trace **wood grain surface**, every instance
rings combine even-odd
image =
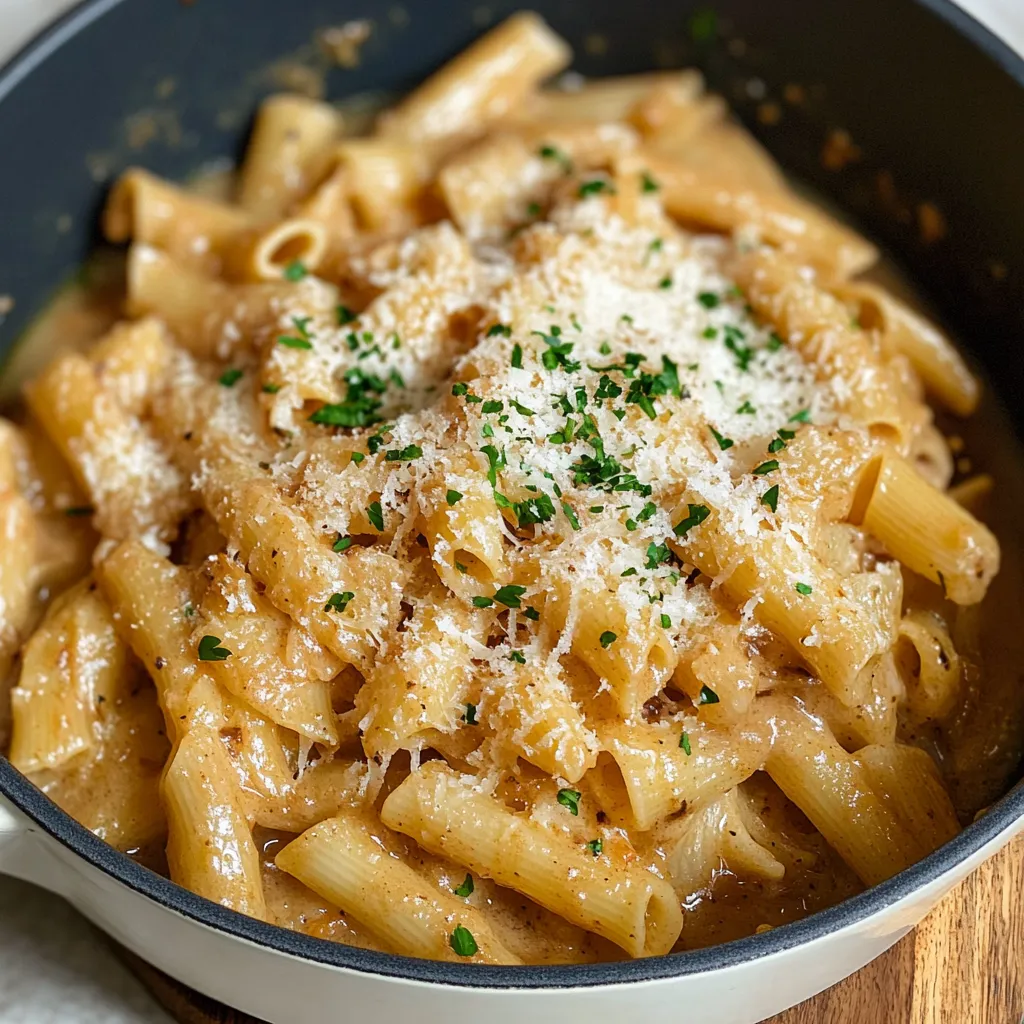
[[[763,1024],[1024,1024],[1024,853],[1023,835],[947,896],[919,927],[876,961],[827,991]],[[224,1007],[193,992],[123,950],[124,958],[157,999],[180,1024],[262,1024],[257,1019]]]

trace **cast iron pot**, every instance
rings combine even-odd
[[[698,64],[788,170],[834,200],[902,262],[989,374],[1003,403],[1021,420],[1024,343],[1024,62],[947,0],[716,0],[713,13],[699,0],[537,0],[533,5],[574,45],[582,73],[598,75]],[[945,892],[1024,827],[1024,787],[1018,786],[954,840],[916,866],[838,906],[755,937],[696,952],[602,965],[504,968],[429,962],[349,948],[260,923],[194,896],[116,852],[64,814],[0,756],[0,870],[57,891],[125,946],[194,989],[271,1022],[307,1024],[372,1015],[386,1021],[593,1024],[594,1020],[685,1021],[689,1024],[751,1024],[812,995],[868,963],[907,932]],[[518,5],[505,0],[405,0],[403,8],[371,0],[88,0],[38,38],[0,74],[0,293],[16,300],[0,328],[1,354],[91,249],[97,212],[111,179],[130,162],[176,179],[239,152],[258,98],[280,88],[281,57],[315,62],[314,30],[365,16],[375,24],[357,69],[329,71],[328,95],[335,98],[367,90],[401,91],[413,85]],[[860,156],[837,171],[822,164],[822,147],[837,128],[848,132]]]

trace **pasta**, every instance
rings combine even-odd
[[[261,107],[233,194],[216,200],[133,168],[112,189],[102,223],[108,240],[127,245],[123,318],[54,356],[0,430],[0,677],[11,680],[10,760],[98,834],[208,899],[270,922],[310,930],[315,917],[342,923],[324,933],[396,954],[493,965],[654,956],[756,932],[883,881],[948,841],[982,804],[957,785],[958,729],[995,678],[981,621],[1000,567],[1000,540],[979,518],[999,472],[961,479],[965,443],[935,420],[926,393],[960,416],[978,406],[981,388],[948,338],[871,277],[875,246],[801,195],[692,71],[546,86],[570,62],[568,47],[534,14],[509,18],[356,136],[347,112],[299,96],[273,95]]]

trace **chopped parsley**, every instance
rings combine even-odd
[[[451,935],[449,941],[450,946],[456,954],[462,957],[469,957],[475,955],[478,951],[478,946],[472,934],[467,928],[460,924],[456,926]]]
[[[666,629],[670,629],[672,626],[672,622],[670,616],[661,612],[660,619],[660,624],[662,628]]]
[[[561,329],[553,324],[547,334],[540,331],[534,331],[533,334],[540,337],[548,347],[542,354],[542,365],[551,372],[560,366],[568,373],[572,373],[580,369],[581,364],[568,358],[574,347],[573,343],[561,341]]]
[[[350,309],[342,304],[335,307],[336,319],[337,326],[345,326],[353,322],[357,319],[357,315]]]
[[[461,719],[466,722],[467,725],[477,725],[477,705],[467,702],[465,706],[465,711]]]
[[[671,289],[673,284],[673,280],[671,276],[666,276],[659,281],[658,287],[663,290]]]
[[[452,890],[458,896],[465,898],[469,897],[474,892],[474,883],[471,875],[468,872],[462,884]]]
[[[563,501],[561,505],[563,511],[572,526],[573,530],[578,531],[581,527],[577,516],[574,510],[568,503]]]
[[[504,452],[497,449],[494,445],[489,444],[481,447],[481,452],[487,456],[488,460],[488,467],[487,478],[492,487],[496,487],[497,470],[503,469],[506,464]]]
[[[367,517],[372,525],[379,531],[382,532],[384,528],[383,514],[380,501],[374,501],[367,509]]]
[[[586,848],[592,853],[594,857],[600,856],[603,850],[603,842],[601,838],[596,838],[586,843]]]
[[[508,660],[521,664],[526,664],[526,659],[522,652],[514,649],[509,655]]]
[[[698,705],[707,705],[720,703],[720,699],[716,692],[706,685],[702,685],[699,696]]]
[[[502,323],[496,323],[490,327],[486,333],[486,337],[494,337],[499,336],[507,338],[511,337],[512,330],[510,326]]]
[[[720,296],[712,292],[701,292],[698,296],[699,303],[706,309],[713,309],[718,307],[721,302]]]
[[[528,606],[524,611],[524,616],[532,621],[538,621],[540,618],[540,614],[538,610],[532,606]]]
[[[516,343],[513,347],[511,362],[512,367],[518,369],[523,369],[523,352],[520,344]]]
[[[797,582],[795,585],[796,592],[803,596],[809,596],[812,592],[812,588],[810,585],[803,582]]]
[[[573,168],[572,160],[561,149],[549,144],[545,144],[540,147],[538,151],[539,155],[545,159],[551,160],[559,164],[565,174],[571,173]]]
[[[720,450],[724,451],[729,449],[734,446],[734,440],[724,436],[712,426],[709,425],[709,429],[718,444]]]
[[[413,443],[404,448],[388,450],[385,453],[385,462],[391,462],[412,461],[421,457],[423,453],[421,448]]]
[[[487,608],[492,606],[494,602],[492,597],[482,595],[472,597],[472,604],[477,608]]]
[[[805,423],[810,423],[810,409],[805,407],[789,418],[788,422]]]
[[[277,394],[281,389],[282,385],[274,383],[264,383],[261,388],[262,392],[269,394]]]
[[[641,189],[643,193],[650,193],[657,192],[660,187],[657,181],[653,178],[649,172],[645,170],[641,175]]]
[[[462,493],[453,489],[448,489],[446,493],[446,499],[448,506],[453,506],[465,496]]]
[[[685,730],[680,734],[679,748],[683,749],[687,756],[691,756],[692,752],[690,738],[687,731]]]
[[[759,465],[752,470],[753,475],[765,475],[779,469],[779,464],[777,459],[771,459]]]
[[[777,507],[779,495],[779,485],[775,484],[760,497],[760,503],[770,509],[773,513],[777,511]]]
[[[745,344],[745,333],[732,325],[727,325],[724,329],[724,343],[727,349],[735,356],[737,368],[742,372],[748,372],[750,364],[755,354],[755,350],[749,346]]]
[[[382,403],[379,397],[388,389],[388,383],[374,374],[365,372],[357,367],[352,367],[343,374],[347,390],[345,399],[341,402],[324,404],[309,416],[309,421],[317,424],[350,428],[368,427],[380,422],[379,411]]]
[[[581,183],[578,190],[578,197],[583,198],[595,195],[604,194],[615,194],[615,190],[611,183],[602,179],[594,179]]]
[[[339,533],[336,540],[332,546],[332,551],[339,553],[346,551],[353,543],[351,538]]]
[[[325,605],[324,611],[329,611],[344,612],[350,602],[356,595],[352,592],[347,591],[342,593],[333,593]]]
[[[673,531],[677,537],[685,537],[690,530],[703,522],[708,518],[710,511],[706,505],[688,503],[688,512],[687,516],[674,526]]]
[[[606,649],[617,640],[617,633],[607,630],[602,632],[599,638],[600,646],[604,649]]]
[[[578,816],[579,812],[579,802],[581,798],[581,792],[567,788],[563,788],[558,790],[556,797],[557,802],[568,809],[573,816]]]
[[[526,591],[527,587],[513,584],[509,584],[499,588],[494,595],[494,600],[503,605],[509,608],[517,608],[521,607],[520,599]]]
[[[649,419],[653,420],[658,416],[652,399],[668,394],[681,398],[685,397],[679,379],[677,366],[670,358],[662,355],[662,370],[658,375],[642,372],[631,382],[625,399],[626,404],[638,404]]]
[[[313,346],[310,340],[306,337],[299,337],[283,335],[277,338],[279,344],[289,348],[301,350],[311,350]]]
[[[652,540],[647,549],[645,567],[650,570],[656,569],[659,565],[670,560],[672,553],[666,544],[657,545]]]
[[[287,280],[293,282],[299,281],[306,277],[309,272],[303,262],[296,259],[287,264],[283,270],[283,277]]]
[[[96,512],[93,506],[71,506],[63,510],[65,516],[73,518],[92,516]]]
[[[737,414],[755,415],[757,411],[755,407],[751,404],[749,400],[745,400],[736,410]]]
[[[199,660],[212,662],[223,661],[230,657],[232,653],[229,649],[219,646],[221,642],[220,638],[210,635],[204,635],[200,640],[197,647]]]
[[[234,386],[243,376],[242,369],[232,368],[224,371],[218,380],[221,385],[229,388]]]
[[[555,514],[554,504],[548,495],[543,493],[518,503],[509,503],[516,516],[520,528],[549,521],[554,518]]]

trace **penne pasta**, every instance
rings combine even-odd
[[[282,94],[269,97],[262,102],[239,176],[238,205],[256,220],[267,221],[281,217],[288,212],[291,205],[309,192],[329,158],[329,148],[341,128],[341,117],[332,106],[300,96]]]
[[[561,70],[569,63],[570,55],[567,46],[533,13],[520,13],[506,20],[430,78],[388,114],[382,125],[383,132],[390,137],[399,137],[415,143],[452,135],[473,134],[513,110],[540,82]]]
[[[422,845],[502,884],[514,888],[576,924],[598,933],[636,956],[668,952],[682,927],[682,913],[668,883],[640,867],[602,857],[595,859],[585,846],[564,833],[513,813],[494,798],[479,791],[471,778],[462,777],[437,762],[430,762],[391,793],[381,809],[382,820],[391,828],[409,835]]]
[[[923,480],[907,462],[887,455],[873,462],[865,472],[850,518],[876,538],[905,566],[938,584],[949,599],[959,604],[974,604],[982,598],[999,567],[999,544],[989,530],[958,504]],[[926,534],[920,527],[922,521],[930,525]]]
[[[193,194],[138,168],[131,168],[121,175],[110,195],[103,216],[103,232],[108,241],[118,243],[131,242],[160,249],[181,263],[201,273],[217,274],[225,246],[250,225],[250,217],[238,208]]]
[[[327,898],[375,931],[395,953],[451,961],[461,958],[481,963],[512,964],[520,962],[493,934],[484,917],[470,905],[436,889],[401,860],[390,854],[372,829],[358,814],[350,812],[322,821],[287,846],[275,859],[278,866]],[[468,934],[467,945],[459,945],[462,933]]]
[[[187,720],[160,787],[168,821],[167,863],[172,880],[219,904],[260,919],[267,915],[258,856],[248,824],[239,805],[228,754],[219,737],[218,726],[223,714],[217,687],[206,677],[199,679],[188,700]]]

